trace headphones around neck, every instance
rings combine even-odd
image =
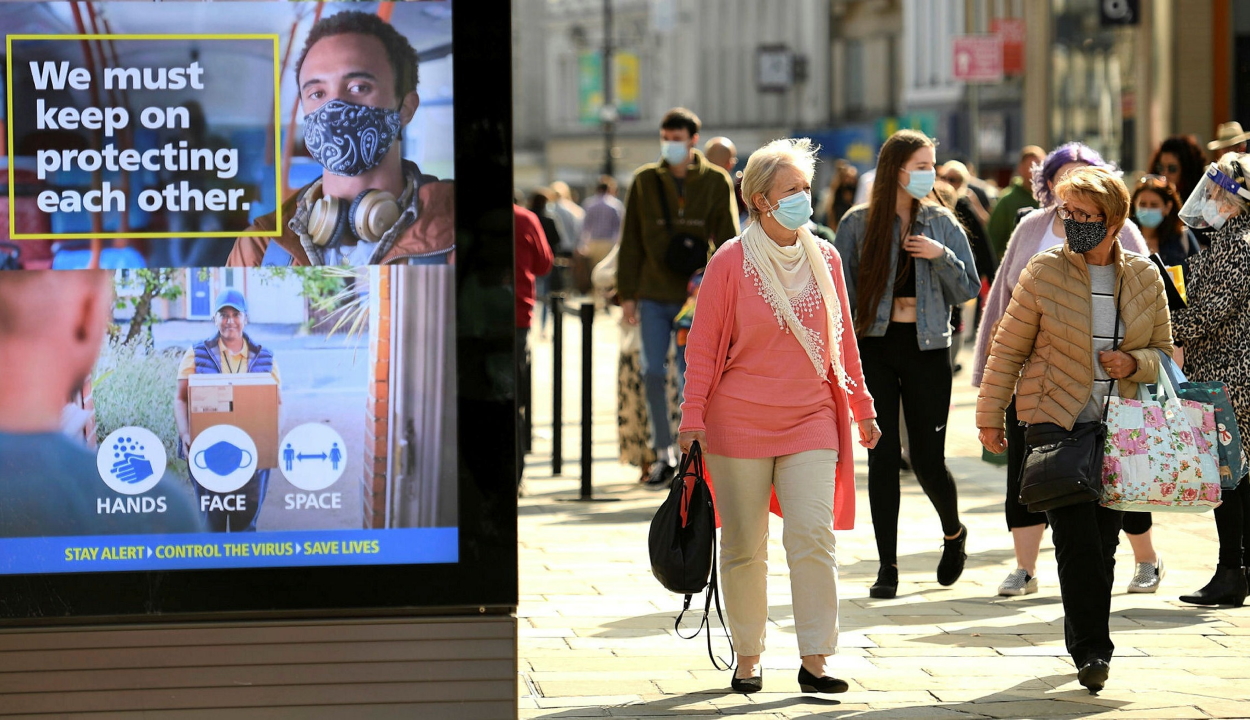
[[[308,231],[314,244],[320,247],[338,247],[344,244],[355,244],[355,241],[378,242],[386,232],[392,228],[400,217],[399,205],[394,195],[384,190],[369,189],[360,193],[350,203],[338,197],[324,195],[312,203],[308,224]]]

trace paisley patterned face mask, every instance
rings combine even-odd
[[[304,117],[304,135],[306,147],[314,159],[332,174],[350,177],[357,176],[379,165],[401,132],[401,114],[396,110],[352,104],[335,98]]]

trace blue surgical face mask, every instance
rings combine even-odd
[[[304,117],[304,135],[306,147],[314,159],[332,174],[349,177],[357,176],[380,165],[401,131],[402,118],[397,110],[352,104],[335,98]]]
[[[777,206],[769,211],[770,215],[788,230],[797,230],[808,222],[812,214],[812,204],[810,194],[806,191],[800,191],[778,201]]]
[[[669,141],[661,140],[661,154],[663,159],[670,165],[684,165],[689,154],[689,148],[684,141]]]
[[[936,181],[936,171],[932,169],[928,170],[913,170],[909,172],[909,180],[907,184],[902,187],[913,197],[917,199],[921,199],[925,197],[932,191]]]
[[[197,467],[208,470],[220,476],[224,477],[243,467],[249,466],[252,462],[252,457],[249,452],[226,441],[222,440],[195,455],[194,461]]]
[[[1144,228],[1153,229],[1159,227],[1164,219],[1164,215],[1162,209],[1158,208],[1136,208],[1136,217],[1139,224]]]

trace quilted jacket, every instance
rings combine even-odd
[[[1015,392],[1018,418],[1026,424],[1052,422],[1069,429],[1091,397],[1094,372],[1091,287],[1085,258],[1062,245],[1037,253],[1026,266],[992,341],[976,407],[977,427],[1003,429],[1006,407]],[[1123,250],[1118,239],[1114,239],[1113,263],[1116,267],[1117,299],[1125,329],[1119,348],[1137,360],[1136,372],[1118,383],[1120,396],[1135,397],[1138,383],[1155,381],[1160,363],[1156,348],[1172,354],[1170,318],[1162,278],[1149,258]]]

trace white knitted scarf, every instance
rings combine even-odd
[[[770,239],[758,222],[749,225],[742,234],[741,241],[744,251],[744,272],[753,278],[758,292],[772,308],[780,328],[795,336],[806,352],[819,376],[828,382],[828,367],[824,362],[823,351],[828,348],[830,363],[835,370],[838,385],[848,392],[851,382],[846,375],[840,355],[840,340],[843,330],[842,308],[830,270],[816,239],[805,226],[798,231],[798,242],[791,246],[780,246]],[[826,319],[826,335],[803,326],[801,318],[812,316],[823,299]]]

